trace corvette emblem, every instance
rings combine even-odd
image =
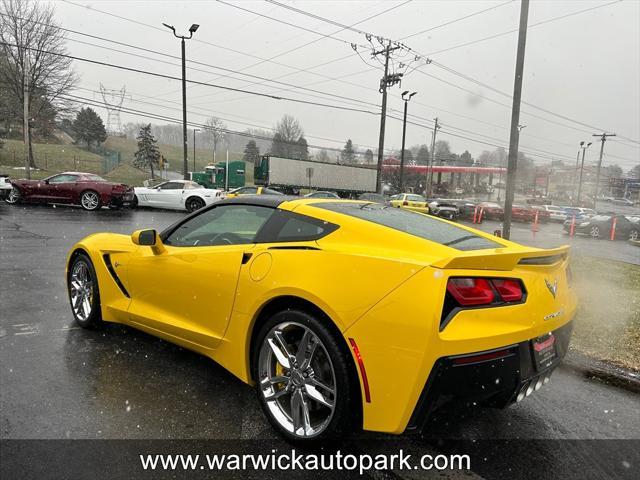
[[[546,278],[545,281],[546,286],[554,298],[556,297],[558,283],[557,279],[555,280],[553,284],[548,280]]]

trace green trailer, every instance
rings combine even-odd
[[[215,165],[207,165],[204,172],[190,172],[191,180],[207,188],[218,189],[224,189],[227,184],[226,166],[226,162],[219,162]],[[245,185],[245,170],[246,166],[244,161],[231,161],[229,164],[228,187],[230,189],[241,187]]]

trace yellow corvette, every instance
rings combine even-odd
[[[266,187],[256,186],[244,186],[231,191],[226,195],[226,198],[234,198],[239,196],[248,195],[283,195],[282,193],[272,189]]]
[[[307,441],[336,436],[353,428],[400,434],[408,429],[421,428],[427,417],[449,399],[462,398],[501,408],[524,398],[545,384],[567,350],[576,303],[567,262],[568,246],[549,250],[526,247],[451,222],[371,202],[260,195],[223,200],[198,211],[158,234],[155,230],[141,230],[128,235],[105,233],[88,236],[70,249],[66,272],[72,311],[78,325],[94,328],[104,321],[127,324],[203,354],[222,365],[241,380],[256,386],[257,396],[271,424],[289,440]]]

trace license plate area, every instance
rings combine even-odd
[[[539,372],[552,366],[555,362],[557,358],[556,341],[556,336],[552,333],[548,333],[532,340],[531,345],[535,363],[536,370]]]

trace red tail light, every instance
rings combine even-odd
[[[484,305],[491,304],[495,299],[494,291],[487,279],[479,278],[450,278],[447,285],[447,290],[461,306],[467,306]]]
[[[406,201],[403,201],[402,205],[404,206],[408,206],[409,205],[408,201],[404,200]]]
[[[453,297],[460,306],[471,306],[488,305],[493,303],[516,302],[522,301],[523,297],[523,289],[521,281],[517,279],[503,278],[497,278],[491,279],[470,277],[468,278],[450,278],[447,285],[447,290]]]
[[[521,284],[519,280],[511,279],[493,279],[492,282],[499,294],[505,302],[518,302],[522,300],[523,294]]]

